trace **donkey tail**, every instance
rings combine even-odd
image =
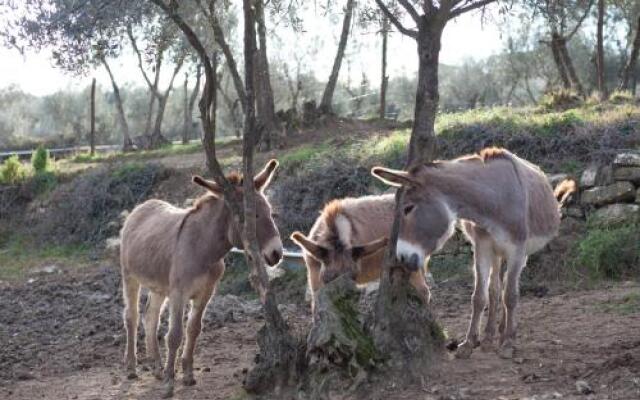
[[[577,192],[578,187],[576,181],[572,179],[565,179],[556,186],[554,190],[554,195],[558,202],[560,207],[564,206],[566,202],[573,193]]]

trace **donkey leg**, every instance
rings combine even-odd
[[[493,256],[493,251],[491,241],[482,237],[478,233],[474,245],[474,262],[475,282],[474,291],[472,297],[472,313],[470,322],[465,341],[457,348],[456,355],[457,358],[469,358],[474,348],[480,344],[478,339],[480,319],[485,306],[488,295],[488,283],[489,273]]]
[[[499,355],[504,358],[513,358],[516,335],[516,313],[519,297],[519,283],[520,275],[526,263],[527,258],[524,249],[519,249],[508,261],[503,297],[505,310],[505,326],[501,338],[501,346],[499,351]]]
[[[420,270],[411,273],[409,280],[410,284],[414,287],[422,299],[425,305],[429,305],[431,296],[429,287],[426,282],[425,271],[422,269],[418,269]]]
[[[144,317],[144,321],[145,337],[147,356],[153,364],[153,375],[158,379],[162,379],[163,375],[163,371],[161,358],[159,350],[158,336],[158,329],[159,321],[165,301],[165,296],[150,291],[147,302],[147,306]]]
[[[182,293],[174,293],[169,297],[170,311],[170,319],[169,330],[166,337],[167,353],[167,359],[164,373],[165,389],[163,397],[168,398],[172,396],[173,392],[175,376],[175,362],[178,349],[182,341],[183,331],[183,323],[184,301]]]
[[[183,383],[188,386],[194,385],[196,382],[193,375],[193,355],[197,339],[201,331],[202,325],[202,317],[210,299],[214,289],[213,285],[203,290],[197,297],[193,299],[187,325],[186,337],[182,355]]]
[[[501,275],[502,265],[502,259],[494,252],[490,279],[489,294],[489,305],[487,322],[486,323],[484,337],[481,343],[481,347],[483,351],[487,351],[494,350],[494,342],[497,320],[497,315],[500,310],[501,303],[502,279]]]
[[[137,330],[139,319],[139,305],[140,285],[135,278],[128,276],[123,276],[123,292],[125,307],[123,315],[124,325],[127,338],[126,348],[124,358],[126,371],[128,380],[137,378],[136,369],[136,350]]]

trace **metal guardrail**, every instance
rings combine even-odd
[[[57,158],[71,155],[82,152],[87,152],[90,150],[89,146],[74,146],[76,147],[56,148],[48,149],[50,155]],[[22,150],[6,151],[0,152],[0,162],[16,154],[21,160],[30,159],[35,150]],[[103,152],[114,151],[120,149],[120,145],[100,145],[96,147],[96,152]]]
[[[291,269],[297,269],[306,268],[304,261],[303,254],[300,252],[296,252],[285,250],[283,252],[283,257],[280,265],[286,268]],[[237,254],[244,254],[244,250],[239,249],[234,247],[231,250],[232,253]]]

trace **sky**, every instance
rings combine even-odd
[[[99,84],[105,87],[110,87],[110,82],[106,73],[101,67],[86,76],[74,76],[55,67],[50,57],[50,51],[44,49],[41,53],[28,52],[23,56],[14,49],[0,48],[0,89],[14,84],[24,91],[38,96],[50,94],[59,90],[79,90],[90,84],[91,78],[95,76]],[[480,59],[499,52],[504,47],[498,28],[494,22],[483,22],[476,12],[459,17],[448,24],[444,31],[440,61],[445,64],[456,65],[468,58]],[[332,24],[329,19],[317,14],[305,20],[305,32],[297,34],[285,33],[272,42],[284,54],[296,52],[303,48],[310,54],[306,54],[307,67],[313,69],[319,79],[326,80],[330,71],[337,45],[341,22]],[[371,82],[380,80],[380,37],[373,30],[369,32],[361,29],[354,32],[355,43],[361,47],[347,46],[347,53],[351,52],[348,70],[352,81],[359,81],[363,71]],[[416,46],[414,40],[394,32],[389,38],[388,69],[390,77],[406,74],[413,74],[417,68]],[[134,54],[128,52],[118,59],[110,62],[119,85],[144,85]],[[340,80],[347,79],[347,67],[343,63]],[[168,81],[168,76],[163,76],[163,81]],[[164,68],[167,73],[170,68]]]

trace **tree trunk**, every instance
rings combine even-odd
[[[165,143],[170,142],[162,136],[161,128],[168,99],[174,83],[175,78],[182,67],[184,60],[184,56],[178,60],[178,61],[174,69],[171,79],[167,88],[164,93],[159,94],[158,99],[158,106],[153,131],[151,135],[150,146],[151,148],[155,148]]]
[[[420,302],[416,303],[413,299],[417,296],[412,290],[407,271],[396,263],[396,248],[402,211],[401,207],[405,189],[401,188],[396,193],[396,208],[389,243],[382,270],[375,310],[374,339],[377,349],[392,359],[396,370],[404,371],[402,376],[409,380],[420,380],[423,369],[435,362],[443,343],[441,329],[431,314],[430,309]],[[445,16],[436,14],[425,18],[420,25],[416,40],[419,60],[418,79],[413,127],[410,141],[406,168],[431,161],[435,157],[436,141],[434,128],[439,99],[438,77],[439,57],[442,33],[447,20]]]
[[[242,111],[246,113],[246,96],[244,86],[232,51],[225,39],[224,33],[214,13],[211,22],[212,28],[214,33],[214,37],[216,42],[222,51],[226,61],[227,67],[231,74],[233,84],[240,100]]]
[[[561,39],[557,33],[553,33],[551,42],[550,46],[552,53],[554,62],[558,71],[559,76],[565,89],[571,89],[571,84],[563,60],[560,47]]]
[[[156,55],[155,74],[153,83],[150,87],[149,104],[145,122],[144,135],[148,137],[151,133],[152,121],[154,112],[154,108],[157,97],[159,83],[160,73],[162,65],[162,59],[163,53],[159,51]],[[145,72],[141,63],[139,67],[144,74]]]
[[[632,44],[631,51],[629,58],[624,68],[620,85],[621,90],[629,90],[635,95],[636,90],[635,86],[636,76],[636,67],[638,56],[640,52],[640,16],[638,16],[635,33],[634,39]]]
[[[578,77],[571,58],[568,51],[566,39],[562,37],[559,43],[559,48],[562,61],[567,72],[571,83],[571,88],[577,92],[579,96],[584,96],[584,91],[580,81]]]
[[[188,84],[188,76],[185,72],[185,78],[183,88],[183,123],[182,140],[182,144],[185,145],[189,142],[190,130],[190,123],[191,118],[190,118]]]
[[[338,48],[329,79],[325,87],[319,109],[322,113],[332,113],[332,102],[333,96],[337,82],[341,65],[344,55],[347,43],[355,4],[355,0],[347,0],[347,1],[340,39],[339,41]]]
[[[267,45],[266,30],[263,0],[257,0],[255,4],[257,29],[259,41],[259,48],[257,52],[257,59],[255,65],[256,88],[258,119],[263,137],[262,139],[265,144],[265,150],[270,150],[274,140],[279,133],[278,123],[275,112],[274,96],[270,80],[269,66],[267,52]]]
[[[416,101],[414,113],[414,123],[409,148],[408,165],[419,164],[431,161],[435,155],[436,148],[435,133],[434,129],[439,100],[438,72],[439,64],[439,54],[441,46],[441,37],[445,24],[434,19],[433,21],[426,22],[424,27],[420,30],[418,38],[418,54],[419,58],[418,81],[416,93]]]
[[[96,143],[95,136],[95,98],[96,84],[96,80],[94,77],[92,80],[91,88],[90,111],[90,155],[93,156],[95,155],[95,147]]]
[[[185,112],[184,119],[183,140],[183,144],[187,144],[190,140],[193,135],[193,111],[196,99],[199,93],[200,86],[201,70],[201,64],[198,64],[196,68],[196,79],[194,88],[189,96],[189,93],[188,95],[187,80],[185,76],[184,100]]]
[[[100,61],[108,72],[112,85],[115,100],[119,125],[123,135],[123,151],[129,151],[133,148],[133,144],[129,132],[129,128],[127,123],[122,100],[120,94],[119,88],[115,80],[111,70],[105,58],[101,57]]]
[[[382,43],[381,66],[381,75],[380,98],[380,102],[379,115],[380,119],[384,119],[386,114],[386,94],[388,82],[387,69],[387,45],[389,25],[388,19],[385,17],[383,17],[382,24]]]
[[[605,79],[604,50],[604,45],[603,30],[604,26],[605,4],[605,0],[598,0],[597,36],[597,48],[596,61],[597,77],[598,89],[601,100],[606,100],[608,96]]]

